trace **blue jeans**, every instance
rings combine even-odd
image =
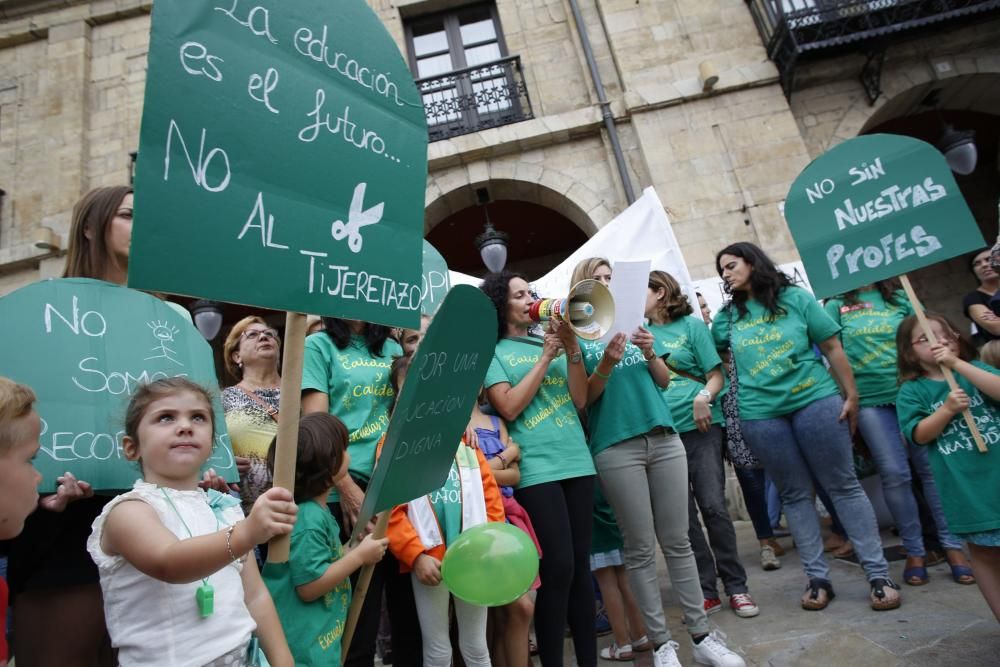
[[[938,539],[944,549],[962,549],[962,543],[948,528],[944,514],[940,496],[935,484],[930,466],[928,451],[926,446],[917,445],[907,442],[911,461],[914,469],[921,482],[924,498],[936,524]]]
[[[905,442],[900,432],[895,408],[890,406],[861,407],[858,420],[858,428],[873,458],[880,477],[885,500],[908,555],[921,557],[925,555],[918,507],[912,491],[911,477]]]
[[[782,504],[780,499],[780,495],[772,479],[765,472],[764,479],[764,488],[766,503],[766,507],[771,526],[775,528],[779,527],[782,511]]]
[[[761,461],[780,492],[786,516],[806,574],[811,579],[829,579],[829,568],[824,556],[819,522],[814,505],[811,472],[831,497],[869,581],[888,577],[888,565],[883,554],[875,513],[855,474],[852,453],[852,443],[847,422],[837,421],[844,402],[839,395],[834,395],[814,402],[792,413],[771,419],[745,420],[741,422],[745,439],[755,456]]]

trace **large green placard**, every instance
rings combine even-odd
[[[985,246],[981,232],[970,212],[943,155],[930,144],[901,135],[877,134],[861,136],[841,143],[812,162],[795,180],[786,199],[785,217],[817,298],[834,296],[874,282],[900,275]]]
[[[469,421],[496,344],[496,314],[491,302],[480,290],[468,285],[458,285],[449,292],[431,324],[415,355],[388,427],[383,447],[365,496],[357,525],[364,526],[373,515],[438,489],[444,484],[463,433]]]
[[[364,0],[158,0],[154,4],[146,90],[138,157],[129,286],[277,309],[328,315],[408,327],[418,327],[421,304],[421,248],[426,170],[427,131],[424,110],[412,76],[390,35]]]
[[[68,470],[98,490],[126,490],[141,476],[138,464],[126,460],[122,450],[125,411],[130,398],[141,384],[167,377],[184,376],[209,388],[214,395],[215,450],[207,465],[232,482],[237,476],[223,416],[211,348],[194,326],[166,303],[147,294],[105,282],[87,279],[61,279],[37,282],[0,298],[0,316],[9,345],[0,346],[0,374],[31,387],[38,397],[36,409],[42,420],[41,449],[34,463],[44,477],[39,491],[50,492],[56,488],[56,478]]]

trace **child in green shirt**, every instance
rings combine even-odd
[[[932,344],[914,316],[910,316],[901,323],[897,335],[898,362],[902,384],[896,401],[901,432],[915,444],[930,446],[930,461],[950,529],[968,545],[976,581],[995,616],[1000,620],[1000,448],[1000,370],[972,360],[975,354],[971,345],[960,336],[948,320],[940,315],[928,314],[929,325],[938,341]],[[964,410],[969,410],[988,448],[985,453],[979,452],[963,415]],[[952,369],[959,388],[950,390],[942,368]]]
[[[388,539],[374,539],[370,534],[354,549],[345,552],[339,538],[339,526],[327,507],[327,498],[335,483],[348,474],[350,456],[347,450],[348,432],[341,419],[327,413],[312,413],[302,417],[299,423],[294,498],[299,507],[298,519],[291,535],[290,557],[287,563],[267,563],[262,574],[273,599],[296,665],[339,665],[341,661],[341,640],[351,599],[350,575],[363,566],[379,562],[387,549]],[[268,464],[273,473],[276,437],[268,451]]]

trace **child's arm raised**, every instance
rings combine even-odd
[[[321,598],[336,587],[362,566],[379,562],[383,557],[388,545],[388,538],[375,539],[372,535],[368,535],[356,547],[346,552],[343,557],[331,563],[320,577],[310,582],[297,586],[296,591],[302,601],[309,602]]]
[[[994,401],[1000,401],[1000,376],[978,367],[957,357],[953,351],[943,345],[939,344],[930,347],[935,359],[940,365],[950,368],[972,382],[977,388]]]
[[[290,533],[294,525],[297,508],[289,491],[276,487],[269,490],[256,501],[249,517],[232,528],[199,537],[180,539],[162,524],[155,510],[143,501],[124,501],[111,510],[106,518],[101,544],[102,551],[110,555],[120,555],[144,574],[167,583],[190,583],[209,576],[248,552],[257,544],[265,542],[275,536]]]
[[[961,388],[950,392],[944,403],[931,414],[920,421],[913,430],[912,436],[915,443],[921,445],[925,445],[937,439],[952,420],[964,410],[968,408],[970,403],[968,396]]]
[[[294,667],[294,659],[290,651],[273,601],[260,575],[255,558],[248,558],[242,570],[242,578],[246,607],[257,625],[256,632],[268,662],[274,667]]]

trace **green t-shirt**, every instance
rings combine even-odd
[[[709,371],[720,366],[722,362],[714,345],[711,334],[706,324],[698,318],[689,316],[664,324],[650,324],[646,327],[655,337],[654,349],[658,356],[670,353],[667,362],[671,368],[669,385],[663,392],[670,408],[675,429],[679,434],[696,430],[693,411],[693,402],[699,391],[705,388],[705,384],[678,374],[672,368],[704,379]],[[722,423],[721,401],[717,395],[712,408],[712,424]]]
[[[352,476],[367,483],[373,471],[377,444],[387,429],[394,393],[390,382],[389,371],[394,358],[403,354],[400,346],[393,340],[385,340],[381,356],[374,357],[369,352],[361,335],[353,335],[346,348],[340,351],[325,332],[320,332],[307,337],[304,350],[302,389],[321,391],[329,396],[329,412],[343,421],[349,433],[350,460],[349,471]],[[330,499],[337,499],[335,492]]]
[[[317,579],[325,573],[330,564],[343,557],[343,548],[340,542],[338,524],[325,505],[309,500],[299,504],[297,519],[291,536],[290,557],[288,563],[267,563],[264,568],[263,577],[272,597],[296,666],[339,665],[341,658],[341,640],[351,599],[351,585],[348,577],[322,597],[310,602],[302,601],[295,588]]]
[[[601,395],[587,410],[591,452],[595,455],[611,446],[646,433],[658,426],[674,428],[671,412],[663,393],[653,380],[642,352],[638,347],[628,342],[622,359],[613,369]],[[606,345],[599,341],[586,341],[581,339],[580,343],[587,372],[591,375],[601,361]]]
[[[825,309],[832,319],[842,327],[840,335],[845,352],[853,371],[862,407],[894,404],[898,390],[897,351],[895,338],[899,323],[914,312],[903,291],[896,291],[897,304],[886,303],[877,289],[858,292],[855,305],[846,305],[841,297],[831,298],[825,305]]]
[[[824,341],[838,333],[839,329],[811,294],[801,288],[791,286],[781,290],[777,304],[787,312],[769,322],[769,314],[762,305],[752,298],[747,301],[748,314],[739,319],[735,305],[721,309],[713,320],[712,333],[717,349],[723,350],[729,347],[730,311],[732,315],[732,351],[738,374],[738,396],[741,419],[748,420],[774,418],[794,412],[817,400],[840,393],[838,387],[813,349],[812,344]]]
[[[594,502],[592,536],[590,553],[594,555],[624,549],[623,538],[613,511],[601,490],[600,484],[595,484],[594,491]]]
[[[549,364],[547,375],[530,403],[512,423],[507,424],[511,439],[521,448],[520,481],[518,488],[524,488],[542,483],[595,474],[595,469],[577,413],[568,390],[566,357],[562,355]],[[518,338],[504,338],[498,342],[484,383],[487,388],[500,383],[519,384],[540,359],[541,346]]]
[[[948,527],[954,533],[970,533],[1000,529],[1000,404],[985,396],[960,374],[954,373],[957,383],[970,397],[970,410],[988,448],[988,453],[980,454],[962,415],[956,415],[938,438],[928,445],[930,464],[940,495]],[[897,396],[896,407],[901,432],[912,441],[913,432],[917,425],[944,403],[950,391],[946,381],[921,378],[903,383]],[[1000,370],[976,361],[973,365],[1000,376]]]
[[[443,486],[427,495],[439,524],[446,546],[451,545],[462,532],[462,486],[458,466],[458,457],[463,457],[463,464],[467,466],[474,465],[478,474],[479,464],[474,452],[460,443],[447,478]],[[467,461],[471,452],[471,464]]]

